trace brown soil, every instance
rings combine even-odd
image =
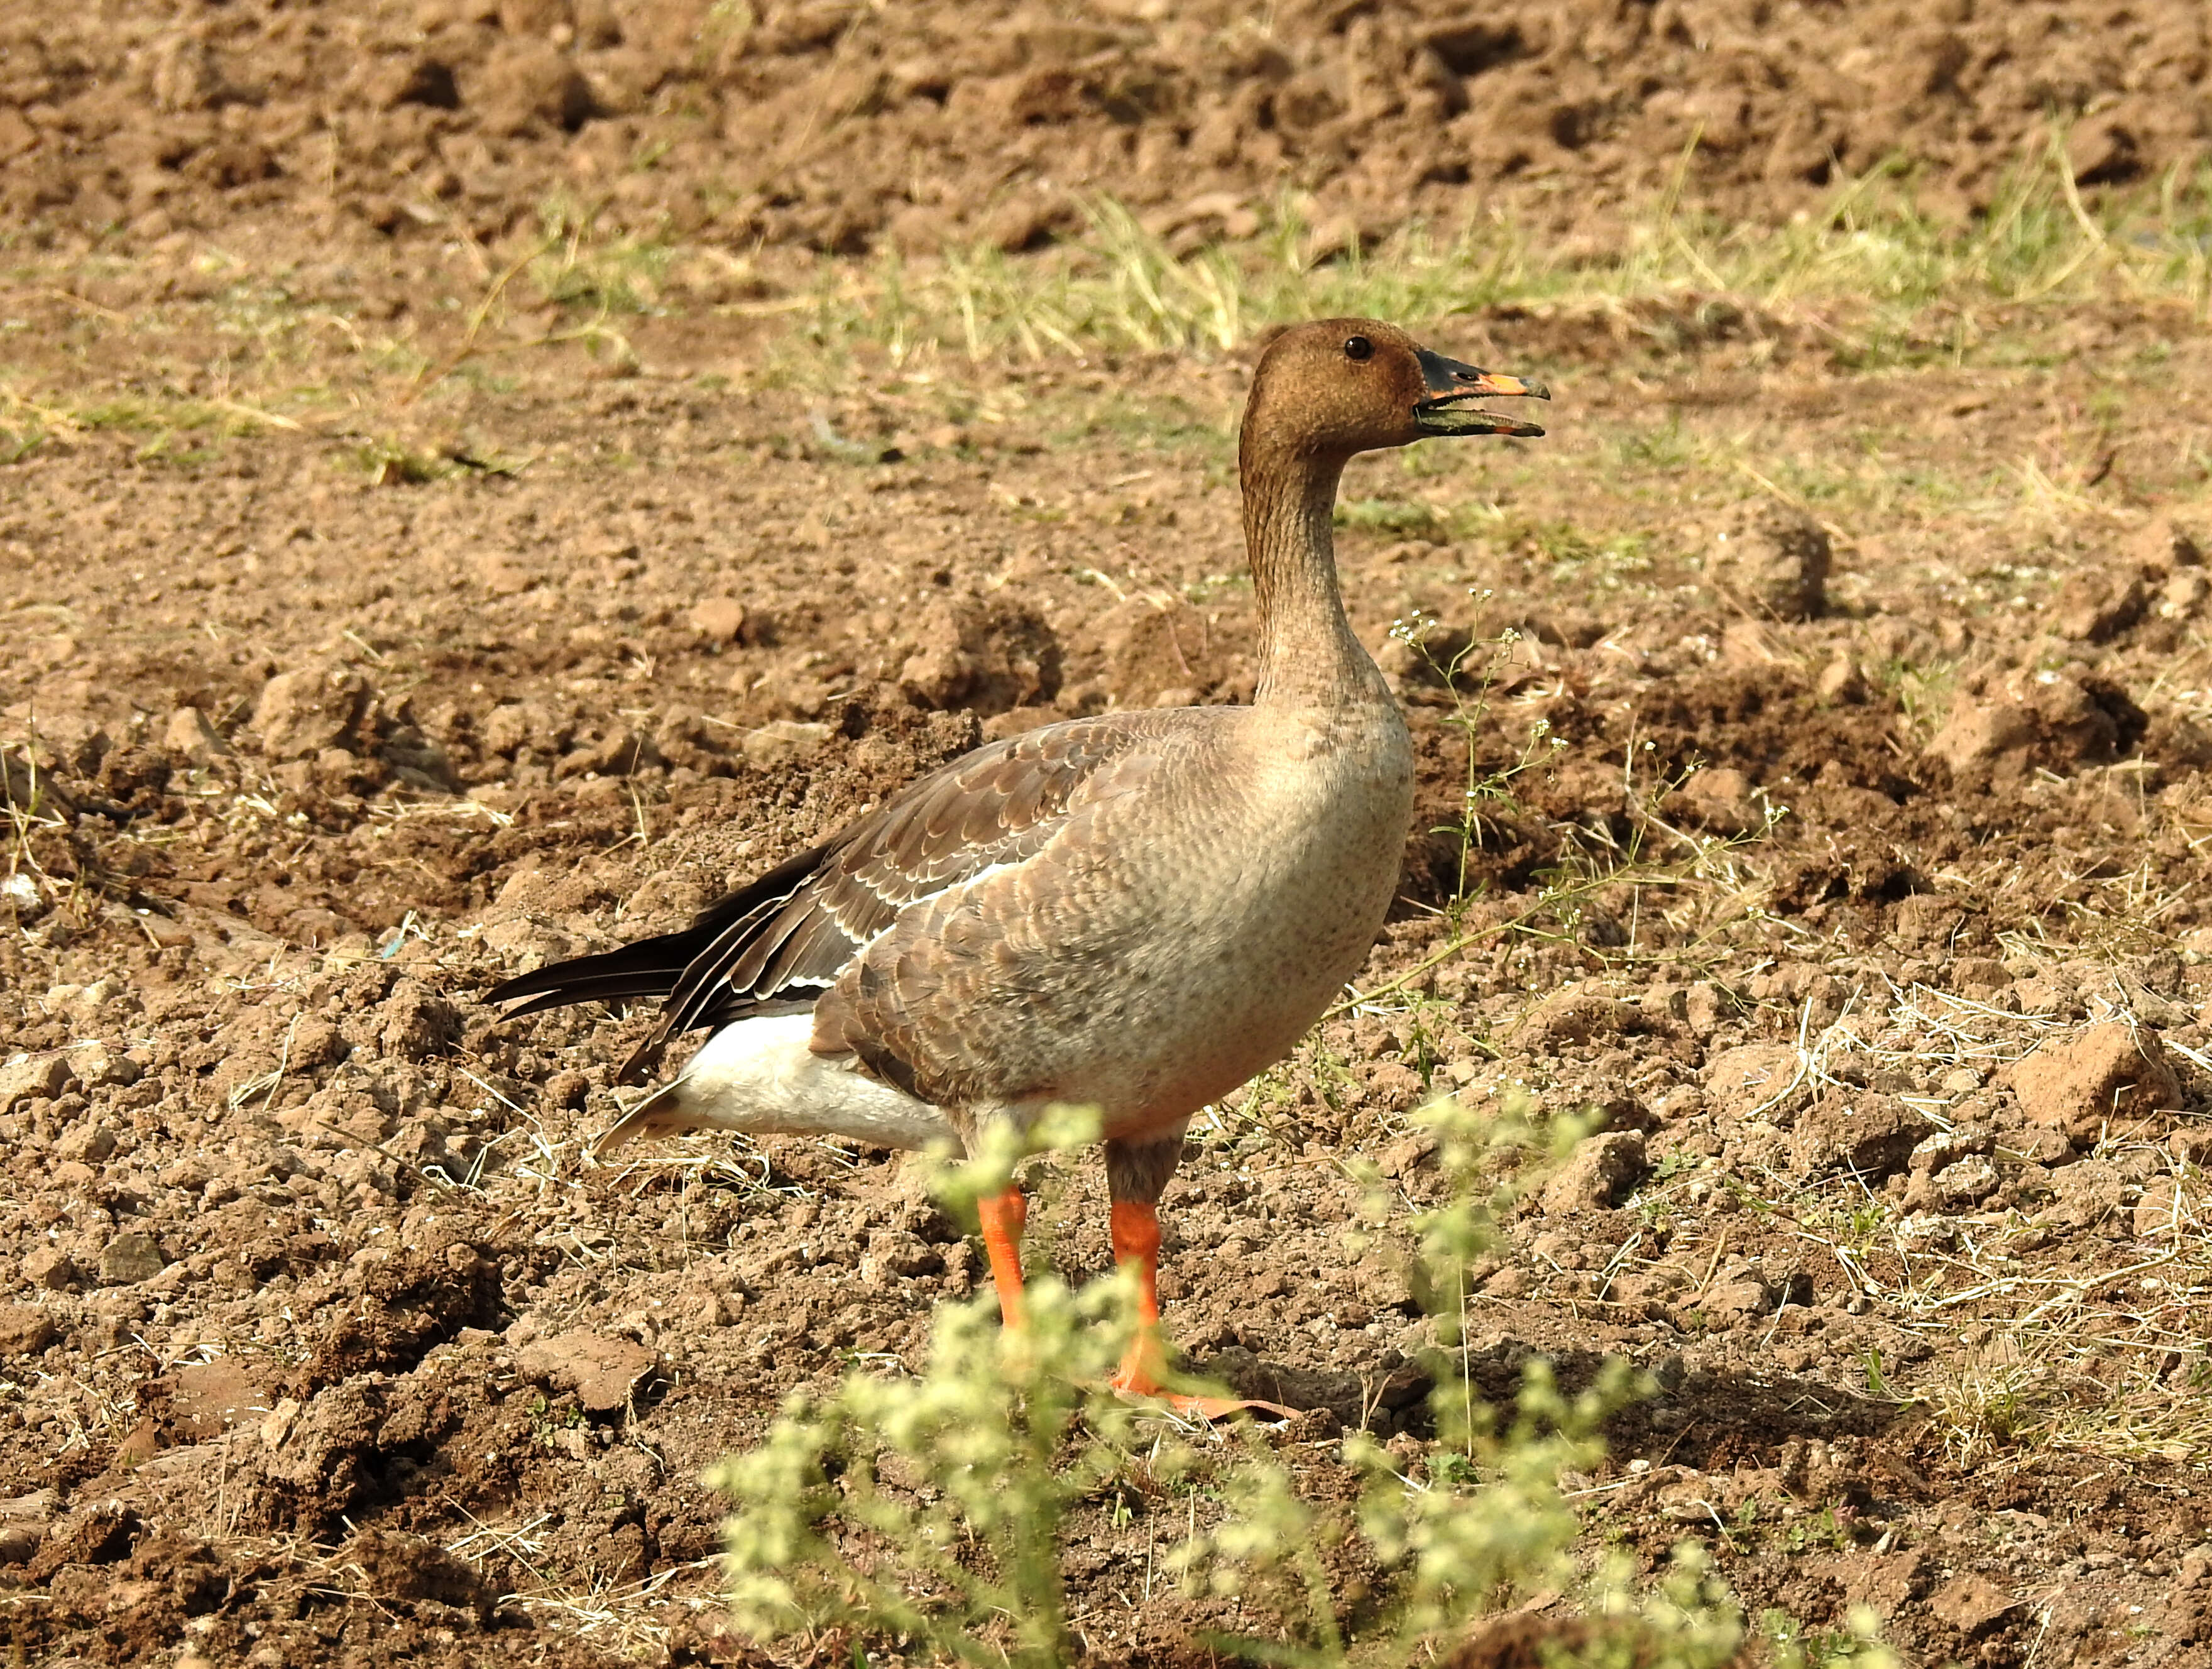
[[[523,967],[664,927],[983,736],[1106,706],[1244,698],[1252,678],[1229,442],[1243,366],[1166,360],[817,389],[745,377],[776,325],[677,313],[640,327],[638,377],[550,346],[442,388],[421,458],[308,428],[208,440],[65,423],[0,472],[0,762],[16,816],[1,907],[0,1614],[27,1662],[750,1661],[712,1605],[718,1503],[696,1478],[860,1352],[915,1360],[933,1303],[975,1289],[980,1258],[890,1156],[793,1140],[673,1149],[611,1170],[582,1160],[641,1017],[563,1014],[500,1029],[475,995]],[[1832,1630],[1863,1602],[1915,1662],[2201,1661],[2212,1633],[2203,1428],[2186,1416],[2208,1350],[2191,1238],[2211,1086],[2202,845],[2212,830],[2201,332],[2166,314],[2113,313],[2011,361],[1860,375],[1762,329],[1631,332],[1507,315],[1457,321],[1438,342],[1554,380],[1552,437],[1362,463],[1342,564],[1354,620],[1401,680],[1426,761],[1406,895],[1360,984],[1389,997],[1337,1019],[1210,1124],[1167,1201],[1170,1324],[1198,1363],[1310,1411],[1276,1441],[1316,1495],[1341,1494],[1335,1433],[1364,1420],[1419,1458],[1428,1323],[1388,1252],[1343,1253],[1363,1193],[1334,1162],[1370,1158],[1414,1205],[1439,1186],[1406,1114],[1431,1089],[1605,1108],[1612,1127],[1516,1218],[1474,1313],[1475,1377],[1501,1395],[1533,1351],[1575,1380],[1620,1351],[1657,1376],[1585,1495],[1594,1533],[1652,1559],[1694,1534],[1744,1599]],[[1786,209],[1820,173],[1905,143],[1971,198],[2055,107],[2131,136],[2110,179],[2190,155],[2206,60],[2197,9],[2052,7],[1730,11],[1671,3],[1508,10],[1474,29],[1391,6],[1285,12],[1274,43],[1143,17],[987,27],[951,12],[772,9],[753,27],[532,4],[395,13],[252,6],[18,21],[0,58],[0,189],[61,240],[0,290],[24,383],[124,393],[183,367],[212,400],[254,321],[223,251],[327,246],[293,306],[386,294],[460,335],[470,259],[427,240],[499,233],[568,180],[641,221],[830,247],[1024,231],[1005,206],[1100,185],[1148,208],[1304,183],[1346,215],[1445,214],[1471,185],[1544,203],[1595,182],[1624,202],[1701,132],[1691,178],[1717,201]],[[1121,1598],[1146,1534],[1099,1511],[1074,1526],[1069,1591],[1098,1663],[1199,1663],[1198,1630],[1252,1624],[1224,1603]],[[1077,1164],[1039,1215],[1067,1272],[1105,1268],[1102,1180]],[[1480,707],[1389,634],[1424,619],[1431,651],[1515,628]],[[1460,841],[1470,715],[1478,774],[1535,758]],[[77,266],[69,228],[118,223],[137,264]],[[1743,471],[1799,482],[1818,516],[1765,502]]]
[[[1338,245],[1417,219],[1456,223],[1503,209],[1591,236],[1610,206],[1644,203],[1679,170],[1690,202],[1771,218],[1808,206],[1832,179],[1899,157],[1917,167],[1928,203],[1959,213],[1988,202],[2004,169],[2045,155],[2053,123],[2068,124],[2067,156],[2084,184],[2123,185],[2204,157],[2212,48],[2202,7],[2176,0],[2116,9],[2067,0],[1837,6],[1788,0],[1584,0],[1469,9],[1434,0],[1306,0],[1270,9],[1267,26],[1235,6],[1118,0],[1063,6],[870,7],[838,3],[734,7],[690,0],[440,0],[345,6],[248,3],[9,9],[0,28],[0,214],[117,248],[141,248],[186,231],[301,250],[501,237],[557,201],[592,208],[610,224],[743,249],[760,242],[844,254],[982,240],[1026,249],[1081,227],[1085,200],[1109,192],[1178,240],[1253,236],[1285,191],[1310,194],[1309,218]]]

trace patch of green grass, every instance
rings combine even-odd
[[[1983,215],[1960,223],[1922,209],[1907,175],[1883,168],[1838,187],[1824,209],[1779,228],[1721,220],[1660,197],[1609,252],[1567,251],[1494,214],[1461,226],[1413,225],[1373,247],[1349,251],[1314,234],[1286,197],[1258,238],[1190,251],[1156,235],[1124,206],[1101,198],[1076,238],[1033,254],[962,249],[924,259],[827,258],[798,274],[710,246],[610,233],[576,202],[550,200],[532,233],[501,250],[475,295],[421,298],[391,327],[311,301],[289,276],[222,257],[205,300],[86,317],[86,328],[146,338],[210,325],[223,341],[207,386],[236,391],[237,402],[136,393],[94,402],[83,426],[225,434],[286,425],[281,412],[355,411],[435,397],[448,379],[508,393],[507,355],[567,346],[619,363],[636,359],[626,325],[640,314],[722,312],[761,324],[745,381],[827,394],[848,391],[855,367],[904,385],[923,405],[954,404],[963,384],[998,398],[1015,384],[975,374],[1033,361],[1085,360],[1111,373],[1127,355],[1244,355],[1278,324],[1336,313],[1382,315],[1451,341],[1454,320],[1506,308],[1589,325],[1590,340],[1658,357],[1725,341],[1747,352],[1796,343],[1848,370],[1969,361],[1993,366],[2067,359],[2065,323],[2081,305],[2159,306],[2200,320],[2212,313],[2212,171],[2173,177],[2153,190],[2085,201],[2050,155],[2027,157]],[[1134,410],[1097,388],[1036,388],[1031,429],[1073,442],[1100,436],[1230,458],[1234,442],[1225,386]],[[1808,502],[1940,511],[1972,495],[1960,483],[1870,454],[1855,466],[1767,446],[1755,460],[1783,489]],[[1753,461],[1750,435],[1728,440],[1676,417],[1610,446],[1608,462],[1640,496],[1674,496],[1686,468],[1727,473]],[[2061,507],[2073,489],[2070,467],[2043,478],[2021,465],[1993,487],[1993,503]],[[1440,448],[1412,449],[1396,462],[1409,483],[1474,467]],[[1520,463],[1510,446],[1486,451],[1480,490],[1504,502]],[[2185,440],[2171,468],[2175,492],[2205,492],[2212,463]],[[21,457],[63,428],[9,422],[0,455]]]
[[[1867,670],[1876,687],[1887,692],[1896,702],[1908,735],[1924,739],[1933,737],[1948,719],[1957,685],[1960,669],[1956,663],[1947,661],[1922,665],[1895,660],[1885,660]]]
[[[1845,1665],[1864,1665],[1875,1659],[1894,1664],[1893,1655],[1874,1643],[1878,1638],[1878,1620],[1869,1606],[1854,1605],[1844,1630],[1808,1630],[1780,1610],[1768,1610],[1759,1618],[1759,1630],[1778,1665],[1794,1666],[1796,1669],[1838,1669]]]
[[[1258,240],[1178,255],[1117,203],[1095,202],[1085,236],[1034,256],[971,250],[917,264],[885,257],[869,271],[825,260],[813,294],[793,308],[794,321],[817,349],[884,348],[901,363],[938,354],[986,361],[1237,349],[1280,321],[1353,313],[1426,324],[1505,306],[1628,315],[1638,336],[1662,353],[1726,336],[1754,337],[1802,319],[1846,367],[1865,368],[2060,350],[2014,327],[2052,306],[2097,299],[2178,302],[2203,316],[2212,305],[2212,172],[2169,179],[2159,191],[2087,205],[2052,156],[2025,158],[1983,217],[1959,224],[1922,209],[1903,173],[1883,168],[1839,187],[1823,212],[1776,228],[1683,211],[1662,199],[1618,252],[1597,258],[1547,249],[1516,224],[1496,217],[1455,230],[1413,226],[1372,250],[1312,260],[1313,237],[1287,204]]]
[[[1868,1345],[1863,1351],[1863,1369],[1866,1393],[1871,1397],[1885,1399],[1891,1397],[1892,1393],[1881,1354],[1877,1347]]]
[[[544,228],[544,251],[529,263],[530,279],[542,300],[558,306],[587,307],[604,316],[615,314],[643,315],[662,311],[670,272],[678,252],[657,240],[623,237],[601,241],[593,239],[591,221],[572,209],[556,205],[541,216]]]
[[[208,402],[163,395],[124,394],[91,401],[42,400],[7,391],[4,404],[26,420],[21,428],[0,428],[0,463],[13,463],[31,456],[48,440],[102,432],[148,437],[132,451],[135,462],[195,467],[219,458],[222,440],[269,428],[299,427],[291,422],[230,401]]]
[[[0,428],[0,462],[13,462],[27,456],[50,439],[65,439],[100,432],[149,437],[134,453],[138,461],[193,464],[217,457],[219,442],[237,437],[302,428],[295,419],[228,396],[204,399],[160,391],[128,391],[96,397],[45,396],[0,385],[0,410],[11,420]],[[193,437],[197,444],[182,444],[179,437]]]
[[[1850,1534],[1837,1519],[1833,1504],[1824,1506],[1818,1514],[1799,1516],[1790,1526],[1784,1541],[1789,1551],[1797,1553],[1811,1551],[1846,1551],[1854,1544]]]
[[[1073,446],[1099,440],[1111,440],[1128,448],[1176,452],[1196,449],[1228,454],[1233,448],[1235,437],[1188,402],[1174,397],[1132,398],[1118,391],[1110,398],[1087,398],[1079,412],[1063,416],[1047,409],[1043,434],[1054,446]],[[972,413],[956,417],[954,421],[968,422]]]
[[[1632,431],[1613,441],[1607,448],[1618,466],[1659,471],[1671,476],[1703,460],[1704,447],[1687,429],[1680,411],[1669,411],[1664,423]]]
[[[1441,536],[1446,531],[1444,518],[1434,508],[1425,503],[1391,499],[1339,500],[1333,514],[1335,526],[1401,536]]]
[[[1648,575],[1652,569],[1649,536],[1641,532],[1623,532],[1595,538],[1568,525],[1557,524],[1529,530],[1526,537],[1535,553],[1549,565],[1550,578],[1555,585],[1588,591],[1619,590],[1632,580]]]
[[[353,466],[376,485],[420,485],[442,480],[457,472],[458,466],[451,460],[435,452],[392,440],[369,440],[351,448],[349,455]]]

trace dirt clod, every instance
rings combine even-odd
[[[2090,1026],[2070,1036],[2044,1044],[2010,1069],[2008,1083],[2029,1119],[2059,1130],[2078,1143],[2094,1141],[2104,1129],[2128,1125],[2181,1103],[2183,1092],[2155,1032],[2112,1020]]]
[[[100,1251],[96,1269],[102,1285],[116,1286],[132,1285],[153,1279],[166,1265],[167,1260],[157,1240],[151,1235],[135,1230],[121,1233],[110,1239]]]
[[[2013,674],[1979,696],[1963,689],[1955,699],[1944,725],[1929,744],[1929,753],[1948,764],[1954,776],[1966,781],[2014,778],[2034,766],[2064,773],[2112,761],[2133,748],[2143,735],[2147,718],[2124,693],[2100,680],[2046,671]]]
[[[58,1519],[48,1529],[26,1574],[33,1581],[50,1578],[66,1565],[112,1566],[127,1557],[144,1526],[137,1513],[115,1502],[85,1505]]]
[[[23,1260],[22,1271],[26,1281],[34,1289],[52,1291],[66,1290],[79,1280],[80,1272],[72,1256],[56,1247],[42,1246],[33,1250]]]
[[[693,627],[704,636],[720,642],[735,642],[741,635],[747,616],[744,604],[734,598],[724,597],[706,598],[692,604],[686,616]]]
[[[559,1390],[574,1392],[586,1410],[594,1412],[617,1411],[629,1405],[643,1382],[659,1365],[656,1351],[633,1340],[577,1331],[527,1345],[517,1357],[518,1370]]]
[[[172,1415],[185,1434],[198,1441],[215,1437],[241,1423],[258,1425],[272,1407],[267,1375],[236,1356],[221,1356],[206,1363],[187,1365],[178,1371],[169,1400]]]
[[[1647,1168],[1644,1136],[1635,1131],[1611,1131],[1591,1136],[1580,1144],[1566,1163],[1547,1181],[1541,1198],[1542,1211],[1548,1215],[1605,1209],[1619,1203],[1642,1179]]]
[[[52,1099],[63,1095],[76,1079],[68,1055],[53,1053],[17,1056],[0,1066],[0,1111],[9,1110],[25,1100],[35,1098]]]
[[[1697,826],[1721,835],[1741,835],[1763,826],[1765,817],[1753,793],[1753,785],[1744,772],[1729,768],[1705,768],[1694,772],[1682,784],[1679,792],[1688,815]]]
[[[39,1354],[59,1337],[59,1329],[52,1315],[41,1308],[22,1304],[0,1305],[0,1356],[15,1359]]]
[[[460,1037],[462,1026],[459,1011],[449,999],[416,981],[404,979],[396,985],[384,1005],[384,1020],[380,1042],[386,1052],[404,1059],[422,1061],[450,1047]]]
[[[1929,1608],[1933,1615],[1968,1637],[1980,1636],[2022,1604],[1984,1577],[1966,1572],[1943,1585],[1929,1598]]]
[[[352,738],[354,730],[367,711],[371,693],[366,679],[358,671],[342,666],[324,666],[278,674],[264,685],[253,710],[252,726],[264,756],[274,761],[308,760]]]
[[[1835,1171],[1875,1181],[1905,1168],[1930,1129],[1928,1120],[1895,1096],[1869,1094],[1850,1095],[1832,1094],[1818,1101],[1797,1120],[1791,1141],[1794,1161],[1802,1173],[1813,1176]]]
[[[2127,1180],[2116,1167],[2101,1160],[2085,1159],[2063,1168],[2053,1174],[2051,1187],[2057,1200],[2050,1213],[2052,1220],[2072,1229],[2120,1230],[2128,1225],[2122,1211],[2128,1194]]]
[[[2051,629],[2059,636],[2091,643],[2106,642],[2135,624],[2147,610],[2150,595],[2143,575],[2137,572],[2090,569],[2069,576],[2052,606]]]
[[[1706,1067],[1706,1099],[1716,1115],[1726,1119],[1744,1119],[1758,1114],[1771,1119],[1787,1116],[1806,1096],[1803,1065],[1796,1051],[1785,1044],[1747,1044],[1717,1053]]]
[[[1821,525],[1801,510],[1768,499],[1741,506],[1716,535],[1706,569],[1712,583],[1765,617],[1791,622],[1813,618],[1823,610],[1831,555],[1830,536]]]
[[[421,1537],[371,1530],[353,1537],[345,1551],[356,1563],[370,1592],[380,1601],[428,1601],[434,1606],[462,1611],[479,1628],[490,1623],[498,1598],[478,1567]]]

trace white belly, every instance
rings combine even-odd
[[[592,1150],[601,1155],[640,1135],[715,1129],[752,1134],[804,1134],[836,1136],[892,1148],[921,1149],[954,1133],[939,1109],[854,1070],[850,1059],[817,1055],[809,1046],[814,1022],[811,1012],[743,1019],[715,1032],[676,1079],[656,1091],[597,1139]]]

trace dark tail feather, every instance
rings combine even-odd
[[[743,950],[746,935],[804,884],[820,863],[827,848],[817,847],[801,853],[708,907],[685,930],[638,941],[615,950],[550,964],[493,987],[483,999],[495,1004],[529,998],[501,1017],[507,1020],[577,1004],[670,997],[690,983],[684,1002],[673,1005],[617,1074],[617,1083],[635,1083],[658,1067],[667,1044],[677,1033],[708,1023],[729,1003],[727,952]],[[741,1011],[782,1012],[811,1004],[761,1002],[743,996]],[[726,936],[732,942],[723,955],[713,956]]]
[[[501,1003],[528,996],[539,998],[503,1017],[511,1017],[581,1002],[668,996],[703,942],[698,928],[645,939],[609,952],[551,963],[507,981],[486,993],[486,1001]]]
[[[612,1004],[645,998],[665,997],[670,987],[668,975],[647,974],[631,978],[612,976],[593,980],[579,980],[534,996],[532,999],[506,1011],[499,1018],[510,1020],[559,1008],[593,1001]]]
[[[616,1083],[632,1087],[641,1083],[658,1069],[674,1032],[670,1018],[665,1018],[626,1060],[616,1075]]]
[[[501,1003],[526,996],[543,999],[509,1012],[506,1018],[586,1001],[668,996],[675,990],[684,973],[734,924],[770,901],[787,897],[817,865],[825,848],[817,846],[800,853],[706,907],[685,930],[641,940],[609,952],[552,963],[501,984],[485,995],[485,1001]]]
[[[609,952],[552,963],[501,984],[485,995],[488,1002],[529,998],[501,1015],[502,1021],[592,1001],[612,1003],[645,998],[667,998],[676,988],[685,970],[719,937],[722,923],[705,918],[684,932],[646,939]],[[669,1018],[665,1019],[617,1074],[617,1083],[635,1083],[657,1065],[672,1031]]]

